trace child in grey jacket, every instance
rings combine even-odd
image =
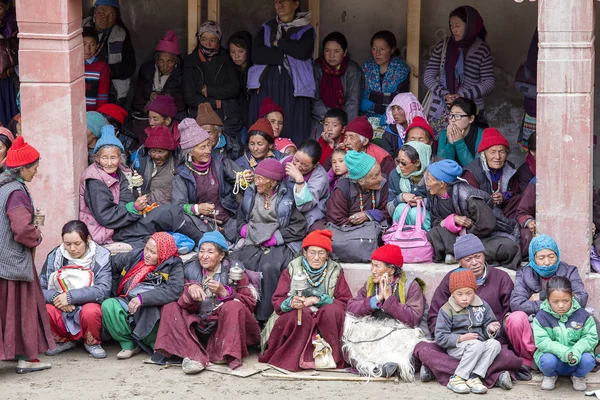
[[[487,370],[501,350],[501,344],[494,339],[500,328],[500,324],[496,319],[490,306],[475,294],[477,288],[476,279],[472,271],[460,268],[451,274],[449,280],[449,288],[452,295],[440,310],[436,323],[435,336],[437,344],[445,349],[450,356],[461,361],[454,374],[450,379],[447,388],[456,393],[473,393],[482,394],[487,392],[487,388],[483,384],[480,379],[486,376]]]

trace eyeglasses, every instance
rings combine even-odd
[[[448,120],[453,121],[458,121],[462,119],[464,117],[468,117],[468,115],[464,114],[449,114],[448,116]]]
[[[308,257],[311,258],[323,258],[328,255],[326,251],[317,251],[311,250],[307,252]]]
[[[406,162],[401,161],[400,159],[396,159],[397,162],[401,165],[405,167],[411,164],[413,164],[413,162],[412,161]]]

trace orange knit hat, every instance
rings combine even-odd
[[[472,288],[475,292],[477,289],[477,285],[475,276],[471,270],[462,268],[460,268],[451,273],[449,280],[449,285],[450,293],[452,293],[456,290],[464,288]]]

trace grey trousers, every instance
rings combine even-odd
[[[457,347],[448,349],[447,352],[453,358],[461,360],[454,374],[467,381],[473,373],[482,378],[486,377],[487,370],[501,350],[501,343],[494,339],[489,339],[484,342],[477,340],[471,340],[459,343]]]

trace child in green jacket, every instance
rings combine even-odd
[[[542,390],[553,390],[558,375],[570,376],[575,390],[580,391],[586,391],[585,377],[595,366],[595,359],[593,353],[598,341],[597,329],[594,319],[573,297],[571,282],[566,277],[556,276],[550,279],[547,286],[547,298],[543,303],[533,322],[534,341],[537,348],[533,358],[544,376],[541,386]]]

